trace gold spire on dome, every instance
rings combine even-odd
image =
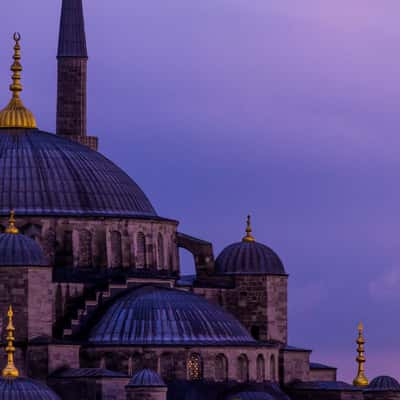
[[[251,217],[252,216],[248,215],[247,220],[246,235],[243,237],[242,241],[245,242],[255,242],[255,238],[252,235],[251,221]]]
[[[12,83],[10,86],[10,90],[12,93],[12,98],[8,104],[0,113],[0,128],[36,128],[36,122],[32,112],[25,107],[20,97],[20,93],[23,89],[21,82],[21,77],[22,67],[20,62],[21,56],[21,48],[19,43],[21,38],[20,33],[14,33],[13,38],[15,42],[14,49],[14,53],[13,57],[14,61],[11,67],[12,75]]]
[[[363,336],[363,324],[360,322],[358,326],[358,337],[356,342],[358,345],[357,349],[358,355],[357,359],[356,360],[358,364],[358,372],[356,377],[353,382],[353,385],[358,386],[366,386],[369,384],[368,380],[365,375],[364,363],[366,362],[365,354],[364,352],[364,348],[365,340]]]
[[[7,228],[6,227],[5,233],[12,234],[18,234],[19,232],[19,231],[15,224],[16,220],[15,219],[15,212],[13,209],[10,211],[9,224]]]
[[[14,343],[15,339],[14,335],[15,329],[13,323],[13,310],[10,304],[8,311],[7,316],[8,314],[7,336],[6,341],[7,339],[7,345],[6,349],[7,357],[7,363],[6,367],[2,370],[2,376],[5,378],[15,378],[19,376],[19,372],[14,363],[14,356],[15,350]]]

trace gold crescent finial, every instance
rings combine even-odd
[[[9,223],[8,227],[6,228],[5,233],[12,234],[18,234],[19,232],[19,231],[15,224],[16,220],[15,219],[15,212],[13,208],[10,212]]]
[[[370,383],[365,375],[365,369],[364,365],[366,361],[364,350],[365,340],[363,336],[363,332],[364,328],[361,321],[358,325],[358,337],[356,341],[357,345],[358,345],[357,349],[358,355],[356,359],[358,366],[358,372],[356,377],[353,382],[353,386],[366,386]]]
[[[13,324],[13,310],[10,304],[8,311],[7,316],[8,314],[7,336],[6,341],[7,339],[7,346],[5,350],[7,354],[7,363],[6,367],[2,370],[2,376],[5,378],[15,378],[19,376],[19,372],[14,363],[14,357],[15,349],[14,344],[15,338],[14,336],[15,328]]]
[[[36,121],[32,113],[24,105],[20,97],[20,93],[23,89],[21,82],[21,73],[23,69],[20,62],[21,58],[21,48],[20,44],[21,36],[18,32],[14,32],[13,38],[15,42],[13,58],[14,61],[11,67],[12,75],[12,83],[10,86],[10,90],[12,93],[12,97],[9,103],[0,113],[0,128],[36,128]]]
[[[248,214],[247,220],[246,235],[243,237],[242,241],[245,242],[255,242],[255,238],[252,235],[251,218],[250,214],[249,216]]]

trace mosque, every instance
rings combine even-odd
[[[82,0],[62,0],[57,60],[58,66],[57,121],[55,134],[42,131],[37,127],[35,118],[21,100],[21,36],[15,33],[10,102],[0,113],[0,336],[5,350],[0,356],[0,362],[4,367],[0,381],[0,400],[255,400],[377,400],[400,399],[400,384],[392,377],[380,376],[369,382],[364,373],[365,364],[363,326],[359,325],[358,348],[358,372],[353,384],[336,381],[336,368],[310,361],[311,351],[288,344],[288,319],[287,306],[288,274],[278,254],[254,238],[249,216],[242,240],[227,246],[215,259],[212,244],[179,231],[179,222],[158,215],[144,192],[127,174],[98,152],[98,137],[86,135],[86,102],[87,56]],[[179,248],[187,249],[195,259],[196,278],[189,282],[180,275]]]

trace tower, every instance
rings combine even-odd
[[[63,136],[88,146],[97,151],[98,142],[98,138],[93,136],[87,136],[87,66],[88,56],[87,52],[83,10],[82,0],[62,0],[62,5],[57,58],[58,64],[57,93],[57,112],[56,131],[57,135]]]

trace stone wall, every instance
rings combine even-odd
[[[275,341],[286,344],[287,340],[287,276],[261,275],[239,275],[234,277],[234,288],[230,289],[200,288],[195,288],[195,293],[202,295],[211,301],[219,304],[237,318],[257,340],[268,340]]]
[[[310,363],[309,359],[310,355],[310,351],[296,350],[282,350],[280,354],[280,378],[281,382],[285,385],[291,383],[296,380],[306,382],[310,381],[310,372],[309,367]]]
[[[400,392],[388,391],[380,391],[382,392],[377,391],[373,391],[369,392],[368,391],[364,392],[364,399],[367,400],[400,400]]]
[[[167,387],[145,387],[141,388],[127,387],[126,390],[126,400],[165,400],[167,393]]]
[[[328,369],[326,368],[322,369],[318,369],[312,368],[314,369],[310,369],[310,373],[309,378],[310,381],[336,381],[337,377],[337,373],[336,369]]]
[[[160,347],[153,346],[149,347],[141,347],[134,346],[130,347],[95,348],[91,347],[81,349],[81,367],[94,368],[105,368],[131,375],[144,368],[154,369],[166,382],[176,379],[185,380],[190,378],[190,360],[193,355],[198,355],[200,362],[198,366],[203,379],[213,381],[237,380],[260,382],[268,380],[277,381],[278,377],[277,369],[278,347],[267,347],[263,346],[247,347],[193,347],[189,348],[180,346]]]
[[[16,329],[15,336],[17,341],[23,341],[41,336],[52,336],[53,298],[52,274],[51,268],[45,267],[0,267],[0,335],[2,338],[6,335],[5,328],[7,325],[7,311],[10,304],[13,306],[14,314],[14,325]]]
[[[130,268],[140,271],[150,271],[167,273],[177,273],[179,269],[179,259],[176,241],[176,233],[177,221],[163,220],[100,218],[78,218],[24,217],[17,218],[17,224],[22,232],[38,241],[50,263],[57,268],[69,267],[78,268],[82,267],[107,268]],[[143,235],[145,239],[144,246],[144,254],[145,263],[139,262],[142,257],[138,248],[139,238]],[[2,225],[7,226],[6,218],[2,218]],[[157,248],[161,245],[162,249]]]

